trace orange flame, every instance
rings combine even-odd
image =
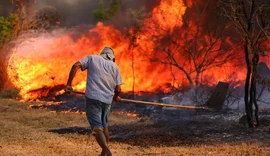
[[[118,112],[114,112],[118,115],[125,115],[129,117],[139,117],[139,114],[136,113],[136,111],[132,112],[128,111],[120,111]]]
[[[175,68],[170,69],[166,66],[156,63],[152,63],[145,60],[149,59],[145,56],[156,55],[155,50],[156,46],[155,42],[148,38],[146,34],[150,32],[153,34],[157,33],[162,34],[157,28],[167,29],[171,33],[176,26],[178,27],[182,26],[182,17],[185,13],[187,8],[182,0],[161,0],[159,5],[154,8],[152,12],[152,17],[144,20],[142,27],[142,32],[136,48],[130,48],[130,41],[126,38],[124,34],[112,26],[107,26],[102,23],[98,23],[95,28],[91,29],[85,34],[75,41],[66,31],[60,30],[56,30],[49,34],[43,33],[36,37],[27,38],[23,42],[13,49],[13,53],[9,61],[8,73],[10,81],[17,87],[20,88],[20,95],[24,100],[33,99],[48,95],[48,90],[54,90],[55,94],[63,93],[63,86],[67,81],[69,71],[73,63],[90,54],[98,54],[104,46],[110,46],[114,49],[116,56],[116,63],[120,69],[124,83],[122,87],[122,91],[131,91],[135,83],[135,91],[155,91],[157,88],[167,92],[171,89],[166,86],[175,86],[175,76],[181,83],[174,87],[187,86],[187,81],[185,75]],[[229,61],[223,68],[213,68],[203,73],[203,76],[211,80],[209,85],[214,85],[219,81],[225,81],[232,80],[243,81],[245,76],[245,71],[238,70],[234,77],[228,78],[235,69],[230,69],[232,65]],[[74,89],[80,91],[84,91],[86,83],[86,72],[78,72],[73,82]],[[187,7],[192,7],[192,0],[187,0]],[[133,62],[131,54],[131,50],[133,50],[135,60]],[[39,92],[30,92],[34,90],[39,90]],[[183,59],[180,55],[178,59]],[[47,92],[43,92],[42,88]],[[172,77],[172,71],[174,74]],[[132,69],[132,64],[134,65]],[[133,76],[134,69],[134,78]]]

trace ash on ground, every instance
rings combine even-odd
[[[193,122],[204,123],[217,123],[232,122],[241,124],[246,125],[245,116],[244,110],[232,108],[231,110],[226,107],[219,111],[214,111],[195,109],[182,109],[176,108],[155,106],[120,102],[121,103],[112,103],[112,111],[118,111],[125,112],[121,115],[128,115],[124,113],[127,112],[138,115],[133,116],[137,118],[141,121],[150,120],[154,123],[163,123],[178,124],[185,125]],[[78,113],[83,114],[85,111],[85,99],[84,95],[70,94],[63,94],[55,97],[55,101],[43,101],[38,104],[30,105],[28,109],[47,109],[53,112],[63,112]],[[160,102],[167,103],[182,104],[186,101],[186,105],[193,103],[186,94],[180,93],[163,97],[161,98],[162,94],[146,93],[136,96],[136,99],[141,101]],[[270,118],[268,123],[268,118],[270,115],[270,109],[266,108],[261,108],[259,115],[261,119],[262,125],[270,125]],[[124,94],[123,97],[130,98],[130,94]]]
[[[258,141],[267,143],[270,138],[270,112],[263,108],[259,114],[261,126],[254,129],[249,129],[245,119],[244,112],[238,109],[227,109],[227,107],[217,112],[213,111],[190,109],[180,109],[165,107],[160,107],[148,105],[143,105],[128,103],[112,103],[112,118],[110,118],[110,127],[111,141],[121,142],[136,146],[150,146],[148,142],[151,142],[151,146],[181,146],[206,144],[239,143],[251,141],[251,142]],[[85,97],[82,95],[70,95],[64,94],[56,97],[54,102],[47,102],[45,101],[38,105],[32,105],[31,108],[36,109],[40,108],[44,109],[48,109],[55,112],[63,112],[84,113],[85,109]],[[64,127],[66,128],[55,129],[48,131],[61,134],[72,133],[88,135],[90,132],[89,127]],[[164,98],[160,98],[160,95],[148,93],[135,98],[139,100],[150,101],[159,102],[163,102]],[[165,96],[165,100],[175,102],[180,95]],[[121,112],[130,112],[137,115],[131,117],[127,117],[128,113],[118,113]],[[127,99],[130,95],[123,95]],[[187,98],[181,98],[187,101]],[[184,103],[181,100],[177,102]]]

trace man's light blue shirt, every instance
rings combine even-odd
[[[98,55],[89,55],[78,61],[81,63],[83,72],[86,68],[87,70],[87,80],[85,96],[91,99],[93,99],[98,100],[107,104],[111,104],[113,99],[114,94],[114,90],[116,86],[116,85],[120,85],[123,84],[122,78],[118,67],[113,61],[104,59],[102,56]]]

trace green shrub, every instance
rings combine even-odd
[[[100,0],[99,7],[99,9],[98,10],[94,10],[93,13],[93,14],[97,21],[101,21],[103,22],[111,19],[111,17],[112,17],[117,13],[120,8],[120,6],[117,2],[116,0],[110,0],[109,8],[107,9],[105,9],[104,5],[104,1],[102,0]]]
[[[10,14],[7,18],[1,17],[0,18],[0,47],[2,47],[4,43],[8,40],[8,41],[11,40],[14,27],[15,24],[17,19],[15,15],[14,14]]]

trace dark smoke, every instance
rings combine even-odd
[[[99,0],[36,0],[36,4],[34,6],[35,9],[41,9],[49,6],[55,8],[57,11],[60,18],[60,25],[66,27],[72,27],[76,25],[80,25],[85,24],[87,25],[92,24],[96,24],[97,21],[95,19],[92,13],[93,11],[94,10],[98,8]],[[150,12],[154,6],[158,4],[158,0],[118,0],[121,6],[121,11],[118,13],[122,15],[117,15],[118,20],[115,21],[118,21],[124,24],[126,23],[122,20],[128,18],[123,12],[125,11],[124,10],[129,8],[136,9],[140,8],[141,6],[145,6]],[[6,16],[13,11],[13,6],[9,0],[0,0],[0,16]],[[107,4],[109,0],[104,0],[105,4]],[[123,17],[124,15],[124,18],[120,18]]]
[[[98,7],[98,1],[96,0],[45,0],[47,1],[41,0],[37,0],[35,6],[36,9],[40,9],[45,7],[50,6],[56,9],[60,17],[60,25],[63,26],[68,26],[66,27],[82,24],[89,24],[94,23],[94,18],[91,11]]]
[[[13,11],[13,7],[12,3],[8,0],[0,0],[0,16],[5,16],[3,17],[9,16],[7,15]]]

